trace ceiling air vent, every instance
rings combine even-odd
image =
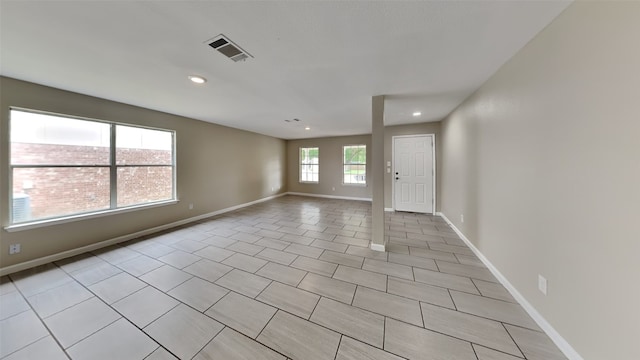
[[[243,61],[252,56],[230,40],[221,34],[205,42],[214,49],[218,51],[235,62]]]

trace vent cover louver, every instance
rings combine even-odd
[[[235,62],[242,61],[252,56],[230,40],[221,34],[211,39],[206,41],[209,46],[218,51]]]

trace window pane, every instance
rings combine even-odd
[[[110,171],[108,167],[81,167],[77,168],[13,168],[13,200],[12,217],[14,223],[107,209],[110,207],[110,198],[109,177]]]
[[[172,132],[134,127],[118,125],[116,127],[116,165],[171,165],[173,161],[172,156],[173,143]]]
[[[110,124],[81,120],[52,115],[39,114],[11,109],[10,113],[11,119],[11,164],[16,165],[109,165]]]
[[[153,167],[130,167],[118,168],[117,173],[117,182],[118,186],[117,193],[117,206],[119,207],[143,204],[158,201],[173,199],[173,175],[171,166],[155,166]]]
[[[366,145],[357,145],[353,146],[343,146],[343,184],[366,184]]]

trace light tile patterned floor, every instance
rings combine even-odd
[[[365,202],[286,196],[176,229],[3,277],[0,283],[0,358],[5,359],[175,359],[278,359],[323,360],[387,359],[538,360],[565,359],[556,347],[439,216],[405,213],[387,213],[386,227],[389,240],[386,254],[369,250],[371,204]]]

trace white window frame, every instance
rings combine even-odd
[[[9,200],[7,204],[10,224],[4,228],[10,232],[30,229],[57,224],[98,217],[114,214],[167,205],[178,203],[177,194],[176,131],[174,130],[110,121],[89,118],[17,107],[9,107],[9,115],[13,111],[25,112],[105,124],[109,124],[111,133],[110,140],[110,161],[108,165],[38,165],[20,164],[14,165],[11,161],[11,115],[9,123],[8,140],[9,146],[8,163],[9,167],[8,180]],[[52,168],[50,167],[65,168],[102,167],[110,169],[110,207],[106,209],[42,218],[29,221],[14,223],[13,214],[13,170],[17,168]],[[132,165],[130,166],[171,167],[172,171],[172,187],[171,198],[157,201],[117,207],[117,169],[129,166],[116,164],[116,125],[169,132],[172,140],[172,154],[171,165],[158,165],[152,164]]]
[[[319,182],[319,168],[320,170],[319,163],[319,156],[320,158],[319,151],[319,147],[315,146],[311,146],[313,147],[300,147],[298,152],[299,158],[299,183],[318,184]],[[309,163],[304,163],[303,160],[302,155],[303,149],[309,150],[313,149],[317,149],[318,153],[318,162],[317,164]],[[311,180],[312,181],[302,179],[303,170],[303,166],[308,166],[317,167],[318,180],[315,181]]]
[[[367,148],[366,144],[351,144],[347,145],[342,145],[342,167],[341,171],[342,183],[345,186],[367,186],[367,174],[366,167],[367,163],[366,158],[366,148]],[[344,181],[345,175],[345,167],[349,165],[364,165],[365,169],[365,178],[364,183],[347,183]],[[365,151],[365,163],[349,164],[345,164],[345,150],[349,147],[364,147]]]

